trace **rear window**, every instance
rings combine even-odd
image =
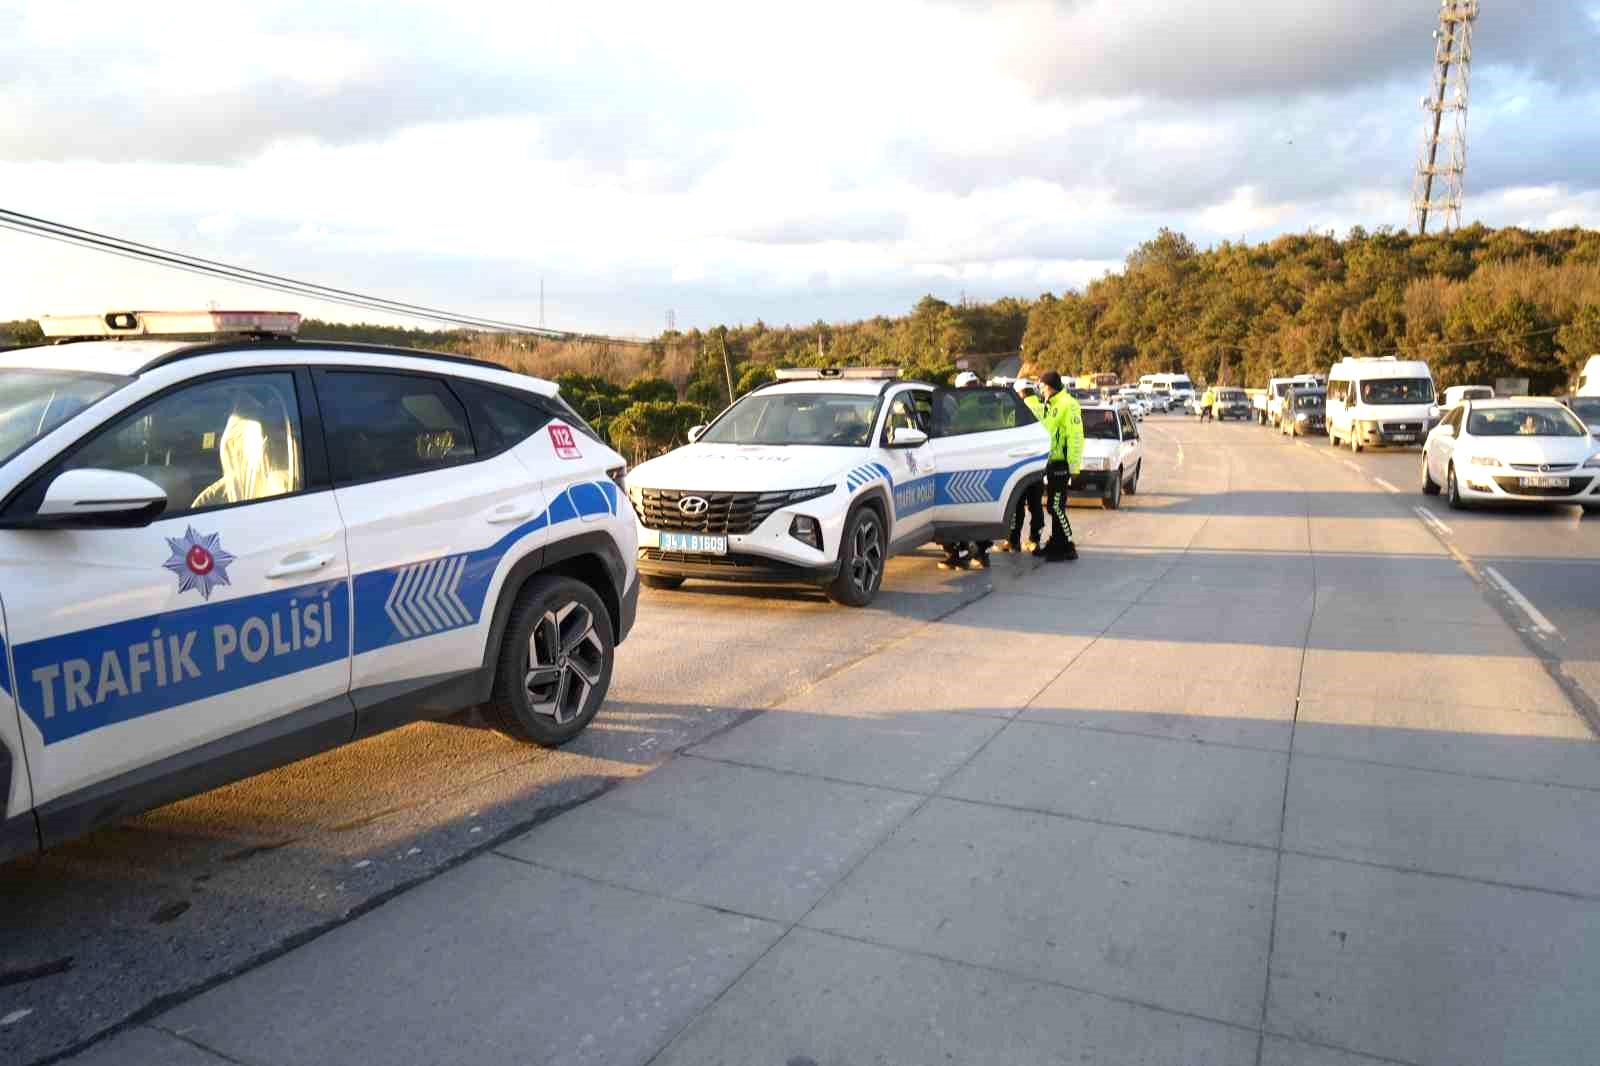
[[[1103,409],[1089,409],[1082,412],[1085,439],[1120,440],[1116,411]]]

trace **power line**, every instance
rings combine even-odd
[[[547,329],[543,327],[449,311],[385,298],[224,263],[0,208],[0,228],[171,269],[342,305],[480,331],[521,333],[560,340],[592,340],[612,343],[643,344],[640,340]]]

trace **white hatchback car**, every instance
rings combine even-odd
[[[106,822],[411,721],[479,704],[495,727],[521,740],[559,745],[584,729],[605,699],[616,646],[631,629],[637,602],[635,517],[619,485],[624,465],[560,399],[554,386],[480,361],[401,349],[291,340],[298,315],[204,312],[186,315],[127,313],[43,322],[47,333],[101,337],[0,354],[0,834],[0,858],[52,845]],[[161,334],[231,333],[208,343],[148,339]]]
[[[823,586],[834,601],[860,607],[876,596],[888,557],[932,541],[1000,540],[1009,535],[1010,519],[1028,486],[1041,482],[1048,452],[1048,433],[1011,389],[1002,388],[942,388],[898,379],[898,371],[865,369],[839,371],[783,371],[780,380],[745,395],[692,437],[693,443],[634,468],[626,482],[640,525],[640,572],[649,588],[676,588],[689,578],[754,583],[806,583]]]
[[[1584,424],[1566,407],[1553,399],[1507,398],[1484,400],[1469,399],[1452,408],[1428,436],[1423,449],[1422,489],[1429,496],[1445,491],[1451,507],[1460,509],[1475,503],[1500,502],[1554,502],[1580,504],[1588,512],[1600,511],[1600,443],[1593,440]]]
[[[1090,495],[1098,497],[1107,509],[1119,509],[1124,494],[1136,495],[1142,467],[1142,446],[1137,424],[1126,404],[1089,405],[1081,407],[1085,439],[1081,470],[1072,480],[1069,491],[1070,495]]]

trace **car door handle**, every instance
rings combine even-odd
[[[532,506],[512,504],[514,505],[502,505],[489,513],[486,520],[491,524],[501,524],[521,521],[531,517],[535,511]]]
[[[306,573],[322,569],[335,559],[334,554],[303,551],[288,555],[275,566],[267,571],[266,576],[274,579]]]

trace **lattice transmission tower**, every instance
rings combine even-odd
[[[1424,138],[1413,187],[1412,215],[1418,234],[1425,234],[1431,215],[1442,216],[1444,231],[1460,227],[1467,151],[1466,133],[1473,24],[1478,15],[1478,0],[1441,0],[1438,30],[1434,31],[1435,53],[1432,84],[1428,95],[1422,98],[1422,108],[1426,113]]]

